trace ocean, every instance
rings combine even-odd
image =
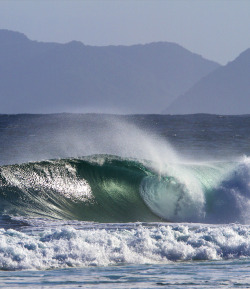
[[[5,288],[194,288],[250,288],[250,116],[227,116],[202,114],[190,115],[119,115],[97,114],[71,114],[63,113],[43,115],[22,114],[18,115],[0,115],[0,287]]]

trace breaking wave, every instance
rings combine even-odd
[[[143,221],[152,222],[157,221],[180,222],[218,223],[227,223],[238,222],[244,224],[250,223],[250,163],[248,158],[233,162],[175,163],[165,164],[158,172],[157,165],[150,161],[123,158],[110,155],[94,155],[88,157],[45,161],[5,166],[0,167],[0,207],[2,214],[68,220],[78,220],[102,222],[126,222]]]

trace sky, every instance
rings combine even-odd
[[[0,29],[7,29],[22,32],[32,40],[64,43],[74,40],[80,41],[87,45],[101,46],[112,45],[126,45],[139,44],[161,41],[175,42],[195,53],[199,54],[208,59],[224,64],[234,59],[242,52],[250,47],[250,39],[249,35],[250,27],[250,0],[245,0],[0,0]]]

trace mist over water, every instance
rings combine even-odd
[[[84,115],[78,114],[57,114],[53,115],[3,115],[0,119],[0,131],[1,135],[0,142],[2,149],[0,153],[0,165],[51,159],[54,158],[77,157],[95,154],[111,154],[139,158],[164,160],[168,161],[172,158],[176,158],[176,151],[181,162],[185,159],[191,159],[192,161],[234,159],[249,154],[249,131],[250,123],[249,118],[244,116],[226,117],[203,115],[186,116],[142,115],[120,116],[89,114]],[[164,154],[160,151],[164,149]]]
[[[166,140],[162,140],[160,136],[151,131],[143,131],[129,121],[123,120],[122,117],[109,115],[105,116],[91,115],[70,115],[50,115],[47,120],[45,116],[17,116],[13,124],[9,127],[11,132],[18,132],[18,137],[15,136],[15,142],[10,142],[10,147],[5,146],[1,159],[1,164],[17,163],[67,157],[78,157],[96,154],[109,154],[133,158],[153,160],[160,164],[165,156],[170,161],[176,158],[176,154]],[[6,153],[10,153],[5,161]],[[11,135],[2,137],[11,138]],[[18,119],[22,119],[20,123]]]

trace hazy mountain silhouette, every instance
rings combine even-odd
[[[85,45],[80,42],[74,41],[66,44],[50,43],[44,43],[30,40],[23,34],[6,30],[0,30],[0,96],[1,100],[0,113],[27,113],[75,111],[82,112],[87,111],[137,113],[158,113],[178,96],[183,93],[201,78],[220,66],[216,63],[206,60],[200,56],[189,51],[176,44],[170,43],[154,43],[145,45],[94,47]]]
[[[167,113],[177,114],[200,113],[227,114],[250,114],[250,49],[248,49],[239,55],[234,61],[230,62],[225,66],[219,68],[203,78],[188,91],[174,101],[164,112]]]

